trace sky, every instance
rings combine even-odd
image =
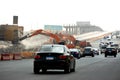
[[[0,0],[0,24],[13,24],[13,16],[18,16],[18,25],[23,26],[24,26],[24,30],[26,31],[38,29],[43,29],[44,25],[61,25],[76,24],[77,21],[90,21],[91,25],[95,25],[100,27],[104,30],[107,31],[111,31],[120,30],[120,1],[118,0]]]

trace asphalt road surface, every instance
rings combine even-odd
[[[95,56],[94,58],[90,57],[84,57],[80,59],[76,59],[76,72],[68,73],[70,74],[65,74],[63,70],[50,70],[46,73],[41,73],[41,72],[38,74],[34,74],[33,71],[33,59],[27,59],[19,60],[13,61],[15,60],[7,61],[0,61],[0,80],[120,80],[120,52],[115,59],[113,56],[108,56],[106,59],[103,54],[101,55]]]

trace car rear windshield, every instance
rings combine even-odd
[[[85,51],[91,51],[91,49],[90,48],[86,48]]]
[[[42,52],[56,52],[63,53],[64,51],[64,47],[60,46],[42,46],[39,51]]]
[[[114,50],[114,48],[107,48],[106,50],[110,51]]]
[[[70,49],[70,51],[78,52],[78,50],[76,49]]]

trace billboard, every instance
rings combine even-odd
[[[44,30],[48,30],[54,32],[62,31],[63,27],[64,26],[58,25],[45,25],[44,28]]]

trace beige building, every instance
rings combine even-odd
[[[24,28],[22,27],[24,26],[12,25],[4,24],[6,25],[0,25],[0,40],[5,41],[9,41],[16,42],[17,41],[18,43],[19,38],[22,37]]]

